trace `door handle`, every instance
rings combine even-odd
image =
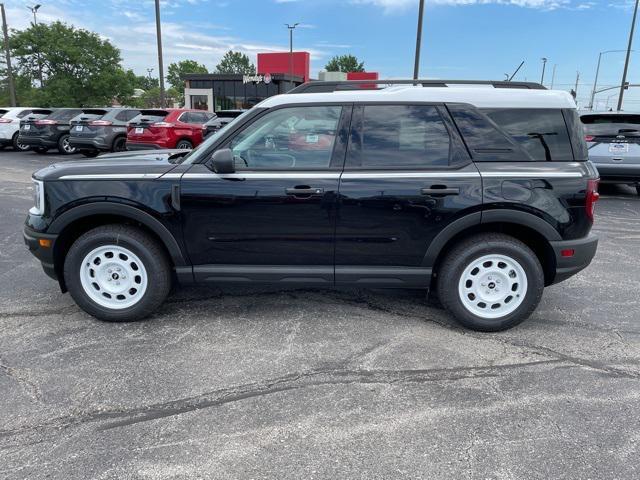
[[[286,188],[286,195],[300,196],[305,195],[319,195],[325,193],[323,188],[306,187],[302,187]]]
[[[436,197],[441,197],[453,195],[459,195],[460,189],[456,187],[449,188],[447,187],[433,186],[429,188],[421,188],[421,194],[424,195]]]

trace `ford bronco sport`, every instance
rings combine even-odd
[[[145,318],[161,306],[173,282],[233,284],[265,283],[317,287],[347,286],[434,289],[445,307],[462,325],[485,332],[510,328],[527,318],[539,303],[544,287],[565,280],[587,266],[595,255],[597,240],[591,233],[599,174],[588,160],[583,130],[572,97],[565,92],[494,85],[455,87],[443,86],[394,86],[378,90],[354,90],[280,95],[268,98],[207,139],[198,149],[159,160],[137,156],[56,164],[34,173],[35,203],[26,220],[24,239],[45,270],[88,314],[112,322]]]

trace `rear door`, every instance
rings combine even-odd
[[[580,116],[584,126],[585,138],[588,143],[590,160],[597,164],[628,165],[640,166],[640,115],[626,114],[588,114]]]
[[[480,177],[443,106],[432,104],[406,105],[370,105],[355,106],[344,172],[341,179],[339,213],[336,229],[336,283],[407,287],[427,287],[430,281],[431,259],[425,258],[432,240],[449,224],[467,214],[480,210],[482,202]]]
[[[333,104],[325,105],[288,106],[269,110],[255,119],[219,148],[232,149],[236,160],[236,172],[231,174],[216,174],[203,164],[196,164],[181,177],[181,207],[185,242],[197,281],[239,282],[263,281],[302,284],[332,284],[334,280],[334,234],[339,177],[343,166],[351,107]]]

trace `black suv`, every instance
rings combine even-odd
[[[28,119],[21,121],[18,140],[21,144],[30,146],[35,152],[43,154],[52,148],[56,148],[60,153],[65,155],[75,153],[77,149],[69,144],[69,140],[71,125],[71,119],[82,113],[82,109],[66,108],[56,109],[45,118],[37,119],[30,117]]]
[[[35,203],[26,220],[25,241],[48,275],[58,280],[63,292],[68,290],[81,308],[101,320],[120,321],[140,319],[154,312],[164,302],[173,281],[236,284],[264,283],[319,287],[347,286],[434,289],[447,310],[465,326],[486,332],[512,327],[527,318],[539,303],[544,287],[565,280],[587,266],[595,254],[598,239],[590,235],[598,186],[598,173],[588,160],[582,127],[572,97],[565,92],[514,88],[401,86],[375,91],[343,91],[278,95],[267,99],[232,122],[188,154],[177,154],[164,161],[125,155],[114,159],[56,164],[34,173]]]

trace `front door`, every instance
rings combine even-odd
[[[419,105],[362,105],[354,108],[349,146],[340,186],[340,202],[336,233],[336,283],[353,283],[372,286],[425,287],[429,285],[432,265],[426,256],[429,245],[440,232],[453,221],[469,213],[480,210],[482,204],[481,179],[443,106],[423,104]]]
[[[333,284],[334,233],[339,179],[343,166],[350,108],[339,105],[318,106],[289,106],[270,110],[259,116],[220,148],[231,148],[235,156],[236,172],[231,174],[216,174],[203,164],[194,165],[181,179],[181,204],[185,242],[197,281],[244,282],[280,282],[300,284]]]

